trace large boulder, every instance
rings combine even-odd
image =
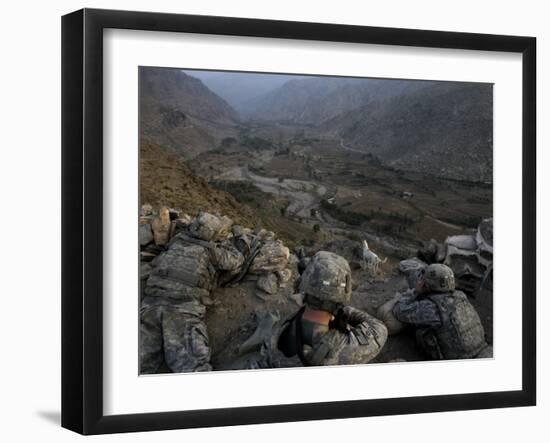
[[[148,216],[153,215],[153,208],[151,204],[146,203],[142,205],[140,213],[141,216]]]
[[[493,233],[492,218],[482,220],[475,234],[469,235],[452,236],[447,238],[446,243],[446,254],[443,263],[449,266],[453,271],[455,275],[456,283],[457,288],[468,293],[473,293],[482,287],[491,288],[492,284],[493,254]]]
[[[423,242],[422,246],[418,251],[418,256],[420,259],[428,264],[441,262],[445,257],[446,247],[435,240],[431,239],[431,241]]]
[[[164,245],[169,242],[170,236],[171,226],[170,213],[168,208],[163,207],[160,211],[158,216],[154,218],[151,226],[153,231],[154,240],[155,244],[160,246]]]
[[[263,291],[271,295],[276,293],[279,287],[278,280],[277,276],[274,273],[270,272],[259,277],[257,283],[257,287]]]
[[[189,231],[191,235],[202,240],[209,241],[217,241],[226,239],[231,231],[231,227],[233,223],[231,219],[225,216],[219,216],[204,212],[199,214],[199,216],[192,221],[189,227]]]
[[[253,274],[261,274],[269,272],[275,272],[280,271],[287,267],[290,255],[289,249],[279,240],[269,241],[263,244],[253,261],[248,271]]]

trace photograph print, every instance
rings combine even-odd
[[[139,246],[140,262],[139,363],[141,375],[210,371],[285,368],[487,358],[493,358],[493,84],[483,83],[198,70],[143,66],[139,68]]]

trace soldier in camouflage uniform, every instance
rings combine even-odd
[[[219,278],[225,275],[237,275],[244,261],[244,257],[227,238],[232,223],[230,219],[202,213],[190,225],[187,231],[179,233],[168,243],[167,250],[153,260],[151,274],[147,281],[140,311],[140,373],[157,373],[164,362],[172,372],[202,371],[211,370],[207,330],[204,322],[205,308],[203,302],[218,283]]]
[[[302,276],[300,289],[304,296],[305,306],[286,322],[278,340],[278,347],[287,358],[297,354],[305,366],[358,364],[367,363],[375,357],[385,344],[387,337],[387,330],[383,323],[363,311],[347,306],[351,298],[351,271],[348,263],[342,256],[321,250],[311,259]]]
[[[398,321],[415,326],[417,343],[430,359],[461,359],[479,357],[492,357],[492,348],[486,344],[484,330],[478,314],[463,292],[455,290],[455,281],[453,272],[448,266],[441,264],[431,264],[419,273],[416,288],[405,292],[395,303],[392,310],[393,315]]]

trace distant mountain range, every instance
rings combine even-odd
[[[250,104],[248,114],[259,120],[280,121],[296,124],[319,125],[330,119],[347,112],[362,107],[375,100],[399,95],[425,88],[428,82],[394,81],[369,79],[324,77],[303,77],[299,79],[289,81],[279,88],[259,98]]]
[[[340,147],[377,155],[382,161],[399,169],[409,169],[450,178],[492,182],[493,115],[492,84],[451,82],[313,77],[291,80],[255,102],[250,113],[259,120],[315,126],[318,135],[339,140]]]
[[[492,182],[493,115],[492,84],[324,77],[286,76],[198,71],[204,81],[177,69],[153,68],[140,68],[140,138],[170,148],[186,157],[219,147],[222,138],[238,138],[239,131],[251,120],[269,123],[309,126],[308,134],[335,141],[335,149],[347,149],[374,154],[385,163],[400,169],[410,169],[451,178]],[[217,89],[227,100],[211,90]]]

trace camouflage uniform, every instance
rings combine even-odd
[[[283,329],[278,341],[278,347],[288,357],[298,354],[303,364],[308,366],[329,365],[340,365],[368,363],[379,353],[387,340],[388,332],[384,324],[367,313],[358,309],[346,305],[351,297],[351,273],[348,262],[342,257],[330,252],[322,251],[314,256],[302,275],[301,289],[305,296],[305,303],[311,308],[333,313],[334,319],[328,326],[310,322],[302,318],[304,307],[283,325]]]
[[[201,303],[194,301],[179,301],[149,297],[143,301],[141,310],[140,337],[141,341],[140,352],[140,372],[144,374],[157,373],[164,361],[172,372],[204,371],[211,370],[210,359],[210,350],[208,344],[208,337],[204,321],[205,307]]]
[[[387,330],[383,323],[365,312],[347,305],[341,314],[346,326],[338,328],[330,325],[325,332],[320,327],[314,328],[313,334],[303,334],[304,325],[308,323],[302,319],[302,310],[288,321],[279,341],[279,348],[284,347],[283,353],[288,356],[295,354],[299,355],[304,365],[311,366],[362,364],[367,363],[377,356],[387,340]],[[302,348],[300,353],[300,344]]]
[[[416,329],[416,337],[418,345],[430,359],[461,359],[479,357],[489,357],[492,353],[485,340],[484,330],[478,314],[462,291],[435,292],[419,295],[413,289],[403,294],[400,299],[393,307],[393,314],[397,320],[414,325]]]
[[[140,318],[140,373],[157,373],[164,362],[172,372],[202,371],[211,370],[207,330],[204,321],[205,309],[203,301],[217,284],[221,274],[237,274],[245,258],[229,241],[219,242],[204,241],[181,232],[170,241],[166,251],[152,261],[152,269],[145,288],[145,296],[141,303]],[[190,232],[204,232],[209,239],[218,240],[214,233],[204,227],[191,224]],[[227,222],[222,218],[223,229],[227,231]]]

